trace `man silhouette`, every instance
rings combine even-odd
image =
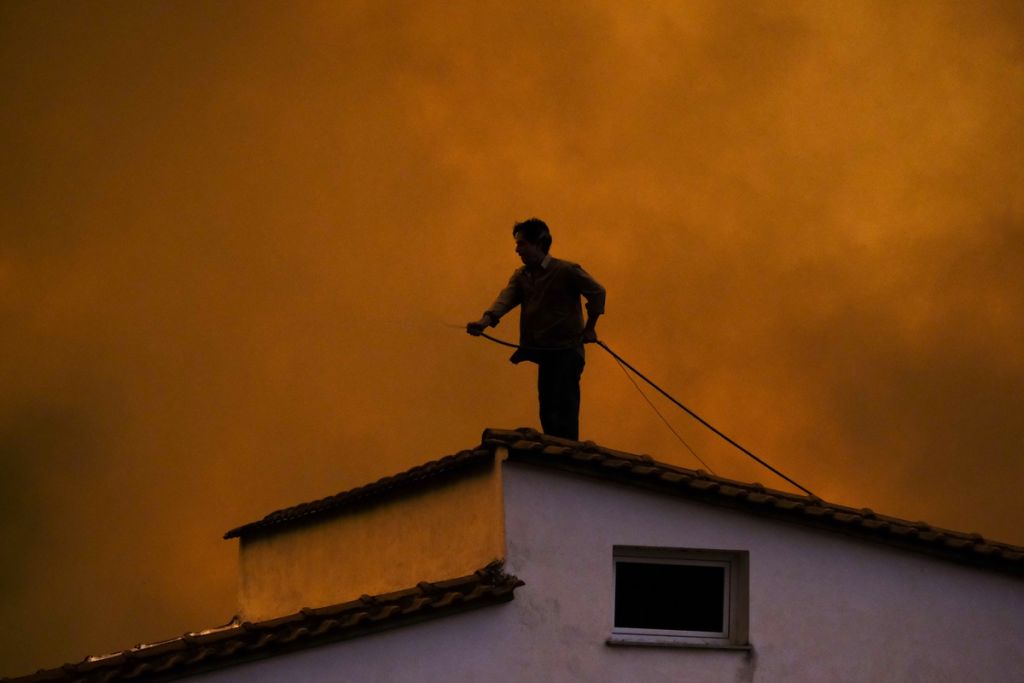
[[[531,361],[538,365],[538,390],[541,422],[544,433],[578,441],[580,394],[580,380],[585,363],[584,344],[598,341],[595,329],[597,320],[604,311],[605,289],[577,264],[555,258],[548,254],[552,239],[548,226],[541,219],[531,218],[514,225],[513,232],[517,252],[524,265],[513,273],[506,286],[479,320],[467,324],[467,333],[478,337],[486,328],[495,326],[506,313],[517,305],[521,306],[519,347],[510,358],[511,362]],[[583,321],[581,296],[586,299],[587,320]]]

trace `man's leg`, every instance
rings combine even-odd
[[[538,361],[538,389],[541,422],[544,433],[578,441],[580,396],[580,380],[584,364],[584,358],[574,350],[550,352]]]

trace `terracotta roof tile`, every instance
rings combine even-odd
[[[879,542],[1020,576],[1024,575],[1024,548],[986,539],[979,535],[938,528],[921,521],[909,521],[878,514],[869,508],[853,508],[827,502],[815,497],[770,489],[759,483],[741,482],[651,460],[648,456],[639,456],[601,447],[591,442],[574,442],[541,434],[533,429],[522,428],[514,430],[487,429],[483,434],[482,445],[489,448],[508,447],[510,460],[565,470],[657,490],[669,494],[835,531],[872,541]]]
[[[775,499],[769,494],[758,492],[752,492],[747,495],[747,501],[756,504],[773,504]]]
[[[853,513],[839,511],[832,516],[837,521],[844,523],[861,523],[861,517],[855,513]]]
[[[277,655],[320,644],[353,637],[426,619],[511,600],[515,589],[524,583],[516,577],[505,573],[500,562],[494,562],[473,574],[433,584],[423,583],[409,589],[314,609],[304,609],[294,614],[256,623],[240,622],[236,619],[223,627],[184,634],[180,637],[151,644],[142,644],[118,653],[89,657],[78,663],[40,671],[27,676],[1,679],[13,683],[32,683],[48,681],[99,683],[112,680],[146,682],[169,680],[258,658]]]

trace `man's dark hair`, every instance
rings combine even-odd
[[[550,231],[546,223],[542,220],[534,217],[515,224],[512,231],[514,238],[521,239],[539,245],[545,254],[549,251],[552,241]]]

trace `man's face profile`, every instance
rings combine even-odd
[[[515,236],[516,252],[527,267],[537,266],[543,261],[545,254],[541,247],[537,244],[529,241],[518,236]]]

